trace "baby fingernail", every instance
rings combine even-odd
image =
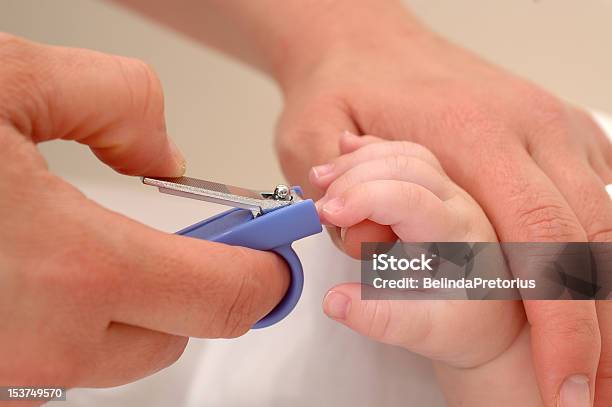
[[[332,199],[325,203],[324,204],[322,209],[324,213],[330,214],[334,214],[341,211],[344,207],[345,203],[343,198],[338,197]]]
[[[347,296],[339,292],[335,291],[330,291],[326,296],[324,300],[324,311],[328,317],[333,319],[342,320],[346,319],[351,303],[351,299]]]
[[[316,166],[311,169],[312,175],[316,178],[320,178],[329,174],[333,171],[333,164],[323,164],[325,165]]]
[[[589,380],[585,375],[574,375],[566,378],[561,388],[559,398],[559,407],[591,407]]]

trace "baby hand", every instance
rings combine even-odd
[[[355,257],[359,258],[359,244],[363,241],[400,240],[411,242],[441,242],[450,241],[493,242],[497,240],[494,230],[480,206],[447,176],[435,156],[423,146],[409,142],[383,141],[375,137],[346,134],[341,138],[340,148],[342,155],[328,165],[314,168],[311,174],[311,182],[325,190],[325,196],[317,203],[322,221],[344,229],[343,245]],[[356,283],[345,283],[330,290],[324,301],[324,308],[327,315],[360,333],[382,342],[402,346],[410,350],[459,368],[480,366],[496,358],[512,345],[526,324],[522,304],[518,301],[382,300],[361,300],[361,285]]]

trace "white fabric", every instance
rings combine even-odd
[[[327,405],[350,406],[400,406],[413,405],[433,407],[443,406],[444,402],[429,361],[401,349],[372,342],[327,319],[322,313],[320,303],[327,289],[340,282],[357,281],[359,266],[335,249],[325,233],[296,243],[295,247],[303,262],[306,282],[302,299],[293,314],[277,326],[249,333],[235,340],[191,340],[185,353],[176,364],[159,373],[135,383],[111,389],[78,389],[69,392],[66,406],[278,406],[314,406]],[[71,180],[92,198],[118,211],[163,230],[172,231],[218,211],[210,206],[172,198],[163,199],[147,189],[132,185],[121,188],[87,184],[82,180]],[[598,114],[597,119],[612,137],[612,121]]]

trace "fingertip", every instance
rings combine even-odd
[[[130,132],[122,128],[104,133],[99,139],[91,138],[79,141],[89,145],[93,153],[103,162],[121,174],[139,176],[164,177],[179,177],[185,174],[186,168],[186,160],[176,145],[167,135],[165,131],[157,132]]]
[[[164,177],[180,177],[184,175],[186,171],[186,161],[183,154],[173,139],[167,136],[166,137],[166,145],[164,153],[160,154],[151,158],[157,164],[152,167],[145,170],[137,170],[137,175],[142,175]]]
[[[369,135],[363,135],[359,136],[349,131],[345,131],[341,136],[339,140],[339,147],[341,154],[348,154],[360,149],[361,148],[370,144],[379,143],[385,140],[378,137]]]
[[[322,203],[321,212],[323,218],[327,220],[332,221],[332,223],[337,224],[333,220],[338,218],[344,210],[345,206],[345,201],[343,197],[336,197]]]
[[[328,291],[323,302],[323,312],[331,319],[342,324],[357,333],[381,342],[395,344],[400,344],[401,334],[400,328],[410,323],[413,316],[395,312],[393,308],[402,305],[386,300],[363,300],[362,295],[363,285],[359,283],[345,283],[334,287]]]
[[[332,289],[326,295],[323,301],[323,310],[326,315],[330,318],[339,321],[345,321],[349,313],[352,301],[351,298],[344,293],[343,292]]]
[[[168,138],[168,144],[171,157],[174,164],[174,172],[173,176],[177,176],[178,177],[184,175],[186,171],[186,160],[183,154],[175,142],[172,138]]]
[[[329,184],[333,178],[334,164],[332,163],[328,163],[317,166],[312,167],[309,173],[309,181],[315,186],[324,190]]]
[[[326,226],[336,226],[331,223],[325,218],[325,214],[323,212],[323,207],[324,205],[327,200],[325,196],[319,200],[315,202],[315,206],[319,216],[321,223]]]

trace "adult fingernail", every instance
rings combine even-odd
[[[322,209],[324,213],[332,215],[337,213],[341,211],[344,207],[345,203],[343,198],[339,197],[330,200],[323,205]]]
[[[329,174],[333,171],[333,164],[329,163],[331,164],[326,164],[318,166],[313,167],[311,170],[312,175],[317,179],[325,176]]]
[[[559,407],[591,407],[589,380],[585,375],[573,375],[566,378],[561,387],[559,398]]]
[[[351,302],[350,298],[344,294],[336,291],[330,291],[326,296],[324,300],[324,311],[327,316],[333,319],[340,320],[344,320],[348,314]]]
[[[185,173],[186,167],[186,161],[183,154],[182,153],[176,144],[172,139],[169,139],[169,145],[173,159],[174,159],[177,165],[177,169],[178,175],[182,175]]]

